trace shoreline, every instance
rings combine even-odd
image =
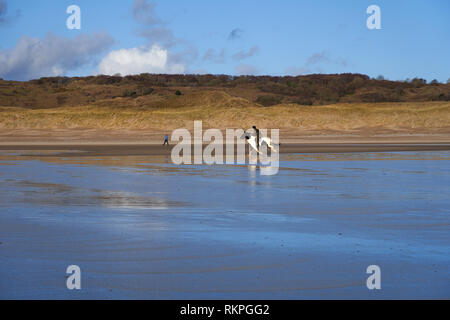
[[[98,156],[161,156],[170,155],[174,145],[166,146],[151,144],[47,144],[0,144],[0,152],[9,151],[56,151],[59,156],[81,157]],[[450,151],[450,143],[414,143],[409,143],[308,143],[285,143],[280,146],[280,154],[303,153],[343,153],[366,152],[384,152],[417,151]],[[54,156],[54,153],[47,154],[43,153],[38,156]],[[235,154],[237,154],[237,149],[235,145]],[[203,149],[208,145],[203,144]],[[246,152],[248,152],[248,146],[246,146]],[[224,154],[226,153],[224,148]]]
[[[0,151],[56,151],[61,155],[68,156],[129,156],[170,155],[173,146],[178,143],[170,141],[170,147],[162,146],[163,138],[166,132],[143,130],[97,130],[93,129],[81,130],[77,129],[55,130],[0,130]],[[366,152],[401,151],[441,151],[450,150],[450,133],[445,130],[439,131],[392,132],[383,130],[351,132],[331,131],[308,131],[285,129],[280,129],[280,153],[284,154],[291,153],[333,153]],[[203,148],[209,144],[204,142]],[[238,152],[235,145],[235,154]],[[248,152],[248,144],[245,151]],[[226,154],[226,148],[222,153]]]

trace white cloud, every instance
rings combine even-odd
[[[139,48],[123,49],[111,52],[99,63],[99,71],[101,74],[112,75],[118,73],[122,75],[128,75],[144,73],[160,73],[177,74],[185,72],[185,66],[180,63],[171,63],[168,51],[157,45],[153,45],[150,49]]]
[[[202,61],[209,61],[213,63],[220,64],[222,64],[226,62],[226,50],[222,48],[220,52],[216,52],[214,49],[210,48],[205,53],[202,59]]]
[[[153,2],[149,2],[146,0],[134,0],[132,8],[132,12],[135,19],[141,23],[151,26],[153,26],[161,23],[161,19],[156,15],[155,10],[156,4]]]
[[[165,47],[167,48],[172,47],[178,44],[179,44],[180,40],[176,39],[175,38],[172,31],[170,29],[163,27],[155,27],[153,28],[147,29],[140,32],[139,35],[147,39],[149,43],[156,43],[161,44]]]
[[[309,66],[315,65],[323,63],[329,63],[339,65],[344,67],[348,64],[346,60],[341,58],[332,58],[328,52],[324,50],[321,52],[317,52],[310,56],[307,60],[306,65]]]
[[[237,39],[242,38],[244,32],[243,30],[239,28],[234,28],[230,33],[228,37],[229,40],[235,40]]]
[[[132,14],[135,20],[139,25],[138,35],[146,39],[146,44],[140,48],[132,48],[128,49],[124,48],[110,52],[100,63],[98,67],[98,73],[112,75],[118,73],[122,75],[128,75],[144,73],[157,73],[176,74],[185,73],[189,61],[197,59],[197,53],[196,49],[189,45],[183,40],[176,37],[165,21],[158,16],[156,12],[156,2],[148,0],[134,0],[132,7]],[[184,49],[180,51],[180,47]]]
[[[5,0],[0,0],[0,26],[9,24],[11,22],[19,18],[21,14],[20,10],[18,10],[12,15],[8,14],[8,8],[7,1]]]
[[[6,20],[5,19],[7,12],[7,5],[6,1],[0,1],[0,23],[2,23]]]
[[[23,36],[18,40],[15,48],[11,49],[0,50],[0,76],[6,79],[17,80],[27,80],[44,76],[58,76],[63,75],[67,72],[76,70],[81,67],[92,64],[96,57],[105,50],[113,43],[113,39],[106,33],[98,33],[91,35],[81,34],[74,38],[67,39],[48,33],[44,39]]]
[[[345,59],[341,58],[335,58],[330,55],[326,50],[322,50],[324,51],[314,53],[308,57],[304,65],[299,67],[291,66],[285,69],[285,74],[294,76],[315,73],[322,73],[323,71],[321,67],[324,64],[332,64],[337,65],[343,67],[347,67],[348,63]]]
[[[258,53],[259,51],[259,47],[257,46],[253,46],[253,47],[248,50],[249,51],[242,50],[236,53],[232,56],[234,60],[238,61],[246,59],[252,57]]]
[[[238,75],[258,75],[260,72],[255,66],[251,65],[243,64],[239,64],[241,65],[236,66],[235,70]]]
[[[289,75],[293,76],[304,75],[310,73],[311,73],[311,69],[307,67],[299,67],[291,66],[285,69],[285,75]]]

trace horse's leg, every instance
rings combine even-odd
[[[272,144],[272,142],[270,138],[265,139],[264,141],[272,151],[277,152],[277,151]]]

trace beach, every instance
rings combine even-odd
[[[145,155],[170,155],[172,147],[179,142],[171,141],[171,146],[163,146],[164,131],[146,130],[108,130],[88,129],[34,130],[28,129],[26,130],[0,130],[0,150],[49,150],[68,151],[72,154],[91,156],[113,155],[122,156]],[[422,131],[418,130],[403,133],[384,130],[365,130],[361,132],[323,131],[310,131],[286,129],[279,131],[280,153],[366,152],[387,151],[418,151],[449,150],[450,142],[450,133],[443,129],[435,131],[431,130]],[[221,130],[224,138],[226,130]],[[269,137],[271,132],[269,127],[268,133]],[[201,142],[204,148],[207,144]],[[236,145],[238,140],[234,140]]]
[[[105,156],[170,156],[173,146],[166,146],[151,144],[99,144],[66,144],[62,145],[58,144],[24,144],[0,145],[0,151],[26,150],[25,155],[40,154],[40,151],[46,151],[40,156],[52,155],[56,152],[61,156],[77,156],[82,157]],[[281,154],[298,153],[340,153],[363,152],[402,151],[429,151],[450,150],[450,143],[361,143],[292,143],[288,144],[283,144],[279,149]],[[235,155],[238,149],[235,146]],[[207,145],[203,145],[204,151]],[[248,153],[248,145],[246,148]]]
[[[450,201],[450,155],[449,144],[441,142],[429,143],[346,143],[282,144],[279,173],[272,176],[259,175],[260,166],[251,165],[173,165],[170,159],[170,149],[153,144],[40,144],[36,142],[12,145],[3,144],[0,148],[0,252],[2,259],[0,270],[0,299],[315,299],[449,299]],[[81,290],[68,290],[66,268],[70,265],[78,265],[82,271]],[[381,290],[368,290],[366,267],[377,264],[381,270]]]
[[[450,81],[449,36],[448,1],[381,2],[377,4],[324,1],[247,2],[237,1],[176,2],[152,0],[109,1],[107,6],[97,1],[22,1],[0,0],[0,271],[0,300],[145,300],[149,316],[162,313],[168,318],[187,317],[264,316],[281,319],[281,314],[305,314],[304,306],[296,300],[450,300]],[[272,300],[291,300],[287,305]]]

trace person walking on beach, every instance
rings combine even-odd
[[[164,140],[163,146],[167,144],[168,146],[169,144],[169,137],[166,133]]]
[[[256,141],[257,151],[259,152],[260,135],[260,133],[259,128],[258,130],[256,126],[253,126],[254,131],[255,129],[256,137]]]

